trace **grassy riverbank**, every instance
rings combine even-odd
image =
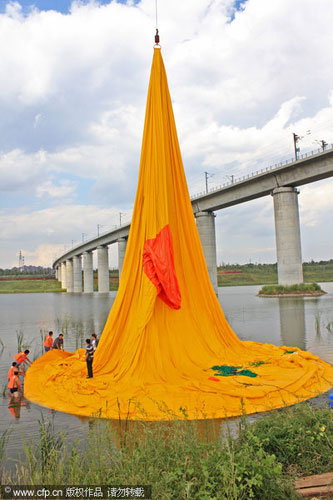
[[[0,281],[0,293],[38,293],[59,292],[64,291],[61,286],[61,284],[56,280],[44,280],[26,280]]]
[[[278,280],[277,275],[277,264],[251,264],[237,265],[224,265],[218,267],[218,286],[230,286],[253,285],[270,285],[277,284]],[[328,261],[303,263],[303,267],[304,281],[308,283],[317,282],[329,282],[333,281],[333,260]]]
[[[65,433],[56,433],[51,422],[40,421],[40,441],[35,443],[24,443],[25,458],[12,473],[3,465],[2,484],[92,485],[151,485],[153,500],[236,500],[247,499],[291,500],[297,498],[292,487],[296,477],[333,470],[333,413],[329,408],[319,409],[305,403],[274,412],[250,424],[246,418],[239,419],[235,433],[235,423],[176,421],[157,423],[91,421],[85,443],[70,442]]]

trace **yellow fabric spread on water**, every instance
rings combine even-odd
[[[269,410],[310,398],[330,388],[333,382],[333,367],[310,353],[294,348],[240,341],[227,323],[210,282],[194,218],[183,168],[165,70],[160,49],[155,47],[149,86],[138,185],[134,211],[119,290],[103,332],[93,361],[94,379],[86,379],[85,351],[81,348],[74,353],[51,350],[38,359],[27,372],[24,391],[27,398],[44,406],[79,415],[100,415],[104,417],[161,420],[186,414],[191,419],[224,417]]]

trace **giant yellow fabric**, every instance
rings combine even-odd
[[[131,227],[119,290],[102,334],[93,365],[94,378],[87,380],[83,348],[74,353],[50,351],[37,360],[28,371],[25,382],[25,396],[32,401],[51,408],[80,415],[100,415],[104,417],[161,420],[186,414],[191,419],[223,417],[268,410],[301,401],[329,389],[333,381],[333,368],[310,353],[294,348],[240,341],[227,323],[210,282],[192,210],[183,168],[166,76],[160,49],[155,47],[150,79],[137,192]],[[157,288],[143,270],[143,252],[146,241],[155,239],[165,226],[171,230],[175,272],[181,296],[180,309],[172,308],[157,296]],[[238,375],[222,376],[211,368],[217,365],[234,366],[250,370],[255,376]]]

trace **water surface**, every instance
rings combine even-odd
[[[1,294],[0,299],[0,338],[4,347],[2,351],[0,346],[0,435],[7,427],[11,429],[8,447],[8,455],[13,458],[18,457],[23,448],[22,440],[38,439],[39,429],[38,419],[52,415],[56,429],[62,429],[76,438],[84,437],[88,424],[87,419],[81,419],[75,416],[43,408],[24,400],[21,406],[12,406],[6,390],[8,369],[17,350],[17,334],[23,334],[23,341],[30,349],[32,358],[40,356],[42,349],[42,338],[50,330],[54,330],[54,336],[62,331],[64,335],[65,349],[71,351],[83,346],[85,339],[95,332],[100,335],[117,292],[110,292],[109,296],[96,293],[89,295],[60,293],[38,294]],[[257,296],[260,286],[237,287],[224,287],[219,289],[219,299],[229,323],[242,340],[252,340],[279,345],[295,346],[312,352],[328,362],[333,363],[333,283],[323,283],[322,288],[329,293],[321,297],[313,298],[261,298]]]

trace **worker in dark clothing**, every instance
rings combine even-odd
[[[64,348],[63,338],[63,334],[61,332],[58,337],[54,340],[53,345],[53,349],[58,349],[63,350]]]
[[[93,372],[92,368],[94,353],[94,349],[92,343],[90,339],[86,339],[86,353],[85,357],[87,366],[88,374],[87,378],[93,378]]]

